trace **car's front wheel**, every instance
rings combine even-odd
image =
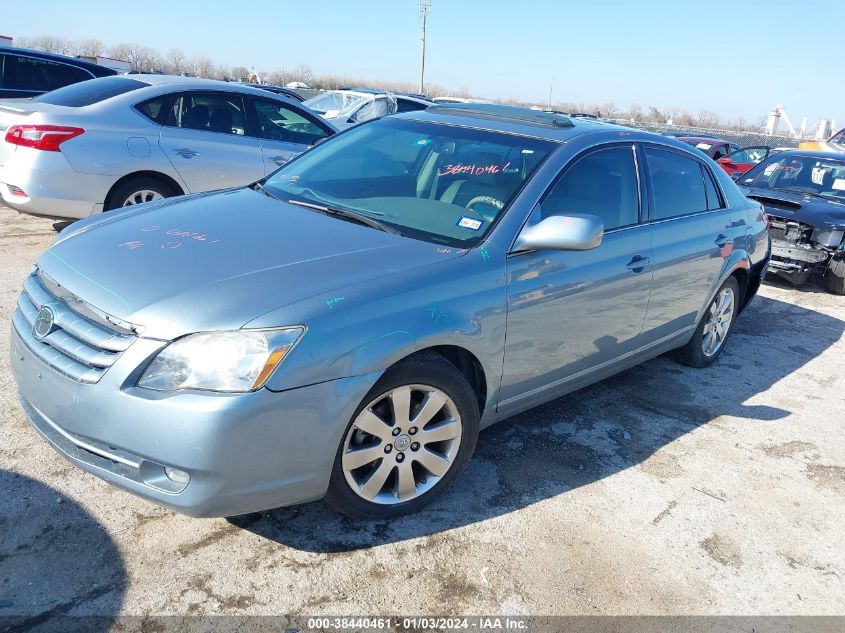
[[[683,347],[677,350],[675,354],[676,359],[689,366],[700,368],[706,367],[714,363],[722,353],[726,342],[733,328],[740,304],[740,295],[739,286],[735,277],[731,276],[725,282],[718,291],[706,310],[691,340]]]
[[[388,518],[416,511],[429,503],[457,478],[472,456],[478,435],[479,411],[475,395],[469,383],[456,367],[440,356],[432,353],[414,356],[389,369],[364,399],[347,428],[335,459],[327,499],[337,510],[347,515],[374,518]]]
[[[841,250],[831,258],[828,269],[825,274],[825,286],[829,292],[839,295],[845,295],[845,253]]]

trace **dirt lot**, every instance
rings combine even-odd
[[[707,370],[690,370],[663,358],[516,417],[483,433],[469,470],[454,489],[424,513],[392,522],[367,523],[338,518],[322,502],[229,520],[196,520],[174,514],[120,491],[69,465],[38,436],[19,408],[8,362],[9,322],[22,280],[55,235],[51,221],[31,218],[0,207],[0,614],[34,616],[33,623],[58,614],[296,613],[305,614],[845,614],[845,410],[843,369],[845,300],[814,289],[800,291],[775,283],[766,284],[750,310],[742,317],[721,362]]]

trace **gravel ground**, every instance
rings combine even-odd
[[[842,359],[845,300],[816,289],[800,290],[768,282],[739,324],[719,364],[706,370],[688,370],[663,357],[483,431],[474,460],[457,486],[423,514],[388,522],[359,522],[340,518],[321,502],[233,519],[197,520],[174,514],[120,491],[69,465],[38,436],[19,407],[8,361],[9,322],[22,280],[55,235],[52,221],[28,217],[0,207],[0,615],[31,615],[36,623],[58,614],[446,614],[845,614],[845,444]]]

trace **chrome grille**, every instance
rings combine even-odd
[[[19,297],[12,321],[14,327],[21,339],[34,354],[57,371],[77,382],[90,384],[98,382],[102,376],[124,351],[136,340],[136,336],[109,327],[85,317],[70,308],[66,296],[60,297],[50,291],[37,273],[33,273],[25,280],[23,293]],[[54,329],[40,340],[34,336],[33,327],[39,309],[48,303],[54,314]]]

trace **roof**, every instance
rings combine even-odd
[[[682,141],[687,142],[705,143],[710,145],[719,144],[728,144],[729,141],[722,139],[714,137],[705,136],[687,135],[681,136],[675,136],[674,138]]]
[[[633,140],[642,140],[648,138],[658,138],[663,142],[672,143],[671,139],[643,131],[590,119],[568,117],[519,107],[494,104],[466,103],[447,104],[438,103],[425,110],[392,115],[401,118],[446,123],[522,135],[547,140],[562,142],[579,135],[594,132],[605,132],[613,134],[623,134]]]
[[[353,86],[339,86],[338,91],[345,91],[369,94],[390,94],[395,96],[412,98],[412,99],[420,101],[433,102],[430,98],[423,94],[400,91]]]
[[[184,84],[186,88],[199,89],[237,91],[265,97],[269,94],[273,94],[277,97],[286,98],[284,93],[274,93],[263,88],[240,82],[229,82],[203,78],[156,74],[133,74],[129,77],[152,86],[158,86],[176,84]]]

